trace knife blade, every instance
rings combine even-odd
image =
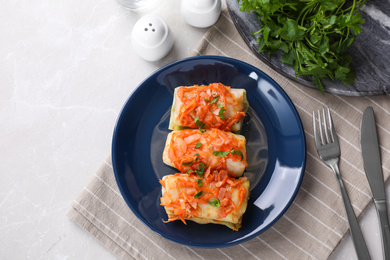
[[[385,260],[390,260],[390,230],[386,202],[386,196],[383,176],[381,162],[380,150],[377,133],[374,111],[372,107],[367,107],[363,114],[361,125],[361,137],[360,141],[361,145],[361,150],[363,161],[364,169],[372,192],[374,205],[375,205],[381,229],[383,256]]]

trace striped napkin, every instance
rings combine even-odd
[[[384,177],[388,180],[390,172],[390,107],[389,96],[353,97],[340,96],[329,94],[322,95],[319,91],[302,86],[278,74],[263,63],[249,50],[236,29],[226,9],[225,9],[217,23],[208,30],[194,51],[194,55],[215,55],[226,56],[242,60],[261,69],[279,83],[291,98],[302,120],[307,142],[307,161],[306,170],[301,187],[294,202],[283,217],[267,231],[255,238],[242,244],[230,247],[217,249],[200,249],[176,244],[154,233],[135,217],[124,201],[116,184],[110,158],[106,159],[87,185],[73,202],[68,217],[92,235],[104,246],[120,259],[289,259],[327,259],[349,229],[342,200],[336,179],[331,169],[324,165],[317,154],[313,138],[312,111],[327,105],[331,109],[336,130],[339,136],[342,154],[340,165],[342,175],[356,214],[360,215],[372,198],[363,168],[359,142],[361,117],[366,106],[373,106],[376,115],[377,126],[381,147]]]

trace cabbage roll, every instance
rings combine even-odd
[[[249,104],[247,100],[245,89],[238,89],[223,85],[222,83],[213,83],[208,85],[183,86],[175,88],[169,126],[169,130],[179,130],[187,128],[202,128],[206,129],[217,128],[226,131],[239,132],[242,126],[246,111],[248,110]]]
[[[179,131],[173,131],[168,134],[163,154],[163,162],[168,165],[174,167],[180,171],[185,173],[189,171],[201,171],[208,166],[212,170],[227,170],[233,177],[241,177],[247,166],[246,155],[246,140],[244,136],[215,129],[207,130],[187,129]]]
[[[181,220],[185,225],[187,219],[201,224],[211,223],[224,225],[236,231],[242,226],[242,217],[246,210],[249,196],[249,188],[250,184],[246,177],[241,177],[237,179],[230,177],[227,171],[223,170],[219,171],[207,171],[201,178],[196,173],[185,174],[187,173],[180,173],[164,176],[160,182],[162,186],[162,196],[160,200],[168,216],[167,222]]]

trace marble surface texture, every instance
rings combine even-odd
[[[356,71],[356,77],[354,83],[350,85],[345,85],[340,81],[335,81],[325,78],[321,80],[327,92],[350,96],[371,95],[390,93],[390,61],[390,0],[368,0],[362,7],[360,11],[365,22],[361,25],[362,33],[356,36],[356,40],[351,46],[347,53],[354,57],[350,67]],[[295,77],[295,72],[292,67],[280,62],[283,52],[278,52],[274,55],[268,56],[268,53],[258,53],[259,45],[256,40],[259,36],[252,34],[261,28],[254,12],[240,12],[238,0],[227,0],[230,13],[236,26],[246,43],[257,56],[266,63],[281,74],[306,86],[316,88],[308,77]]]
[[[96,241],[92,236],[67,219],[66,215],[71,203],[110,152],[113,129],[119,112],[126,99],[143,79],[160,67],[171,62],[188,56],[207,30],[188,26],[181,17],[179,0],[163,0],[148,13],[156,13],[165,20],[174,33],[175,45],[167,57],[157,62],[147,62],[136,55],[131,46],[131,30],[135,23],[143,14],[131,12],[123,8],[113,0],[78,1],[72,0],[34,0],[28,1],[2,0],[0,11],[0,169],[1,174],[0,191],[0,259],[116,259],[113,255]],[[374,208],[371,203],[360,220],[373,259],[380,259],[381,253],[379,229]],[[332,254],[332,259],[356,259],[351,240],[348,235]],[[390,199],[390,189],[387,183],[387,195]]]

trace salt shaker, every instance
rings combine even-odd
[[[146,60],[151,61],[156,61],[161,59],[169,53],[173,46],[174,41],[173,36],[167,24],[159,17],[155,15],[147,15],[140,18],[134,26],[132,32],[132,45],[137,54]]]
[[[204,28],[212,26],[218,19],[220,15],[221,11],[221,0],[182,0],[181,5],[181,12],[183,17],[187,23],[195,27]]]

